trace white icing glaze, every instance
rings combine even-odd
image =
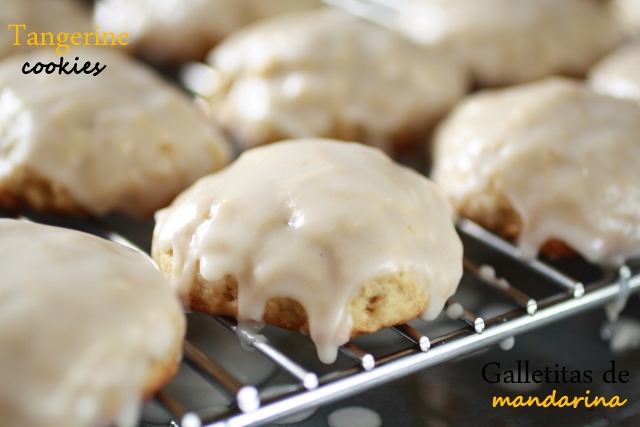
[[[108,66],[100,75],[22,74],[21,69],[23,62],[60,62],[60,56],[48,50],[10,57],[0,65],[0,182],[18,168],[26,166],[48,180],[64,187],[79,205],[90,212],[100,214],[115,210],[137,215],[147,215],[166,204],[179,192],[200,177],[220,168],[229,161],[229,145],[186,96],[138,63],[105,47],[84,48],[74,47],[72,54],[64,57],[74,63],[74,55],[79,56],[81,67],[86,60]]]
[[[299,391],[299,387],[291,384],[278,384],[274,385],[271,385],[262,390],[260,394],[261,401],[265,401],[290,393]],[[300,423],[310,418],[317,410],[317,408],[313,408],[302,412],[299,412],[293,415],[282,418],[272,422],[277,425],[286,425]]]
[[[27,45],[27,32],[51,32],[55,35],[59,32],[79,32],[92,31],[90,14],[80,6],[80,2],[73,0],[0,0],[0,59],[11,55],[22,54],[36,47]],[[20,31],[20,40],[21,46],[14,46],[15,38],[15,28],[8,29],[9,24],[25,24],[27,28]]]
[[[614,20],[625,33],[640,35],[640,2],[637,0],[611,0],[609,3]]]
[[[322,4],[320,0],[164,0],[160,2],[156,0],[98,0],[95,11],[95,21],[100,27],[118,33],[125,31],[129,33],[131,42],[130,47],[142,47],[147,50],[144,55],[160,61],[167,61],[179,59],[199,59],[219,40],[251,22],[280,14],[316,7]]]
[[[471,97],[460,105],[442,125],[436,138],[434,176],[455,205],[494,207],[499,193],[506,196],[524,222],[519,244],[525,256],[533,256],[549,238],[561,239],[592,262],[619,264],[626,259],[640,255],[640,170],[636,167],[640,162],[640,105],[596,94],[580,83],[565,79],[555,78],[512,88],[485,92]]]
[[[246,350],[255,350],[252,346],[254,342],[268,342],[267,338],[259,333],[265,325],[264,322],[260,322],[252,320],[241,320],[237,322],[236,330],[236,334],[239,339],[241,346]]]
[[[329,427],[379,427],[383,426],[381,416],[376,412],[370,409],[362,407],[345,407],[333,411],[327,418],[327,423]]]
[[[615,300],[612,301],[605,305],[605,313],[609,322],[614,322],[618,320],[620,314],[624,309],[631,294],[631,290],[629,280],[632,274],[630,268],[626,265],[622,265],[618,271],[618,284],[620,289]]]
[[[622,317],[613,323],[608,323],[603,327],[602,334],[605,339],[609,340],[609,346],[612,352],[624,352],[636,350],[640,348],[640,322],[634,318],[626,317]]]
[[[640,102],[640,41],[622,47],[610,54],[593,68],[589,74],[589,82],[592,88],[598,92],[620,98],[625,98],[634,100]]]
[[[116,420],[122,425],[135,425],[145,376],[152,363],[172,357],[184,333],[185,323],[179,304],[169,289],[166,280],[144,254],[81,232],[5,219],[0,219],[0,355],[0,411],[3,425],[41,427],[105,426]]]
[[[464,309],[462,305],[458,303],[455,303],[451,305],[446,309],[446,314],[450,319],[454,320],[459,318],[464,315]]]
[[[583,74],[601,56],[615,45],[614,32],[601,5],[591,0],[415,0],[403,1],[398,17],[398,29],[417,42],[454,57],[469,67],[477,82],[483,86],[495,86],[527,82],[558,73]]]
[[[349,301],[358,296],[362,283],[403,271],[411,271],[429,294],[430,302],[424,317],[434,319],[454,292],[462,273],[462,246],[453,226],[451,207],[435,185],[412,170],[396,165],[379,151],[363,145],[326,140],[297,140],[278,143],[247,151],[227,169],[200,180],[177,198],[171,206],[158,212],[153,244],[154,258],[162,251],[173,251],[171,285],[186,302],[197,264],[204,280],[215,281],[230,273],[238,282],[238,307],[240,320],[262,320],[266,302],[273,297],[289,297],[301,303],[309,316],[310,335],[317,347],[321,361],[330,362],[336,358],[337,346],[348,341],[352,322],[346,310]]]
[[[362,141],[389,151],[394,135],[427,126],[443,115],[467,90],[467,79],[460,67],[440,56],[435,56],[388,30],[339,12],[318,10],[270,19],[246,28],[231,36],[210,53],[208,61],[219,73],[222,82],[218,91],[211,96],[212,108],[221,121],[244,147],[259,145],[272,134],[293,138],[310,137],[335,137],[341,139],[353,139],[363,134]]]
[[[515,336],[511,336],[499,342],[499,346],[502,350],[507,351],[511,350],[514,347],[515,343]]]

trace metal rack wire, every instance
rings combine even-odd
[[[615,277],[610,277],[586,285],[537,259],[523,260],[517,248],[468,220],[461,220],[457,225],[462,238],[473,239],[488,251],[494,251],[511,263],[530,270],[543,282],[554,285],[556,291],[545,297],[537,300],[527,295],[522,289],[497,276],[493,268],[469,259],[464,259],[465,275],[475,277],[477,281],[513,303],[518,308],[501,315],[484,319],[458,303],[455,296],[447,302],[447,312],[460,322],[461,327],[443,335],[429,337],[408,325],[401,325],[390,328],[405,340],[402,348],[377,357],[353,343],[349,343],[339,349],[353,362],[348,368],[334,370],[321,375],[305,367],[305,361],[294,360],[259,334],[243,329],[242,341],[252,347],[293,381],[293,389],[266,399],[261,397],[259,387],[239,381],[237,374],[224,368],[187,339],[184,345],[184,363],[227,395],[232,403],[226,412],[207,418],[202,418],[185,408],[169,392],[161,391],[156,397],[156,401],[173,415],[174,425],[185,427],[260,426],[305,411],[334,402],[501,342],[517,335],[606,304],[616,300],[623,291],[636,292],[640,290],[640,268],[621,267]],[[80,228],[116,242],[135,247],[127,238],[94,221]],[[211,315],[211,320],[219,323],[231,333],[237,333],[235,320]]]

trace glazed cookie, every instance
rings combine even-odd
[[[592,64],[614,47],[616,39],[613,28],[608,19],[604,6],[594,0],[482,0],[409,0],[403,3],[398,16],[398,29],[417,42],[456,58],[470,69],[478,86],[500,86],[536,80],[553,74],[584,75]]]
[[[281,142],[247,151],[229,168],[200,180],[177,198],[171,206],[157,213],[153,242],[153,257],[170,278],[171,285],[189,309],[237,317],[241,321],[262,321],[292,330],[308,331],[318,350],[319,358],[326,363],[334,362],[338,347],[354,336],[405,322],[420,315],[427,319],[436,318],[448,298],[454,293],[462,273],[462,247],[453,225],[451,208],[438,187],[417,173],[394,163],[379,150],[356,143],[314,139]]]
[[[581,82],[557,78],[542,81],[500,90],[482,92],[470,97],[459,105],[438,129],[435,141],[433,178],[442,186],[460,216],[467,217],[508,237],[516,238],[524,256],[533,256],[547,243],[546,249],[556,254],[566,252],[567,245],[592,262],[616,265],[640,254],[640,170],[640,104],[595,93]]]
[[[217,72],[219,84],[208,96],[214,115],[244,148],[251,147],[287,138],[326,137],[363,142],[392,153],[396,147],[422,142],[425,131],[438,119],[467,91],[467,76],[457,65],[430,53],[388,30],[336,11],[322,10],[295,14],[263,21],[246,28],[228,38],[209,54],[208,61]]]
[[[0,63],[0,204],[11,206],[27,205],[39,209],[89,213],[97,215],[117,211],[136,216],[148,216],[171,201],[174,196],[200,177],[218,169],[229,161],[230,152],[228,143],[186,95],[162,80],[143,65],[104,47],[85,48],[74,47],[73,53],[81,60],[65,59],[72,62],[69,69],[77,62],[82,66],[86,61],[106,67],[99,75],[53,73],[23,74],[21,70],[25,62],[59,63],[62,57],[49,50],[11,57]]]
[[[178,302],[169,289],[166,280],[144,254],[82,232],[6,219],[0,219],[0,350],[0,410],[3,426],[62,427],[121,425],[136,425],[140,403],[150,396],[172,377],[177,370],[185,328],[185,320]]]
[[[640,42],[635,42],[620,48],[606,57],[593,68],[589,74],[589,82],[592,88],[598,92],[620,98],[634,100],[640,103]]]
[[[229,34],[254,21],[277,15],[322,6],[321,0],[166,0],[159,4],[156,0],[98,0],[95,12],[95,21],[101,28],[118,33],[124,31],[129,33],[131,40],[129,47],[151,62],[165,64],[174,64],[190,60],[201,60],[212,47]]]
[[[82,7],[80,1],[70,0],[0,0],[1,11],[0,16],[0,29],[2,33],[0,40],[0,59],[13,55],[26,53],[37,46],[28,46],[28,32],[34,32],[38,34],[38,43],[42,42],[40,33],[49,31],[52,35],[51,43],[57,43],[56,36],[58,32],[79,32],[92,31],[90,13]],[[18,31],[18,45],[14,45],[16,41],[16,31]],[[8,27],[11,25],[24,25],[24,27]],[[47,38],[45,42],[50,42]]]

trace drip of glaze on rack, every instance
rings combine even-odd
[[[187,336],[184,346],[184,365],[228,397],[229,405],[222,405],[210,415],[204,416],[187,407],[167,387],[155,396],[154,402],[171,414],[173,426],[192,427],[253,426],[262,425],[323,406],[428,368],[497,344],[506,350],[513,346],[515,336],[585,311],[619,303],[619,298],[640,291],[640,263],[633,262],[614,271],[603,271],[598,279],[586,285],[545,261],[538,259],[523,260],[517,248],[474,223],[463,219],[456,225],[465,245],[464,274],[461,286],[483,287],[497,301],[508,301],[514,308],[498,315],[485,318],[469,310],[457,299],[459,292],[447,302],[444,313],[457,324],[450,332],[432,335],[419,331],[424,327],[406,324],[388,328],[400,337],[400,345],[390,346],[394,351],[375,353],[352,341],[340,348],[342,355],[336,364],[316,370],[307,368],[313,351],[303,356],[276,337],[273,344],[268,337],[253,332],[248,328],[241,332],[243,344],[255,350],[290,381],[277,389],[266,390],[241,380],[242,373],[229,369],[201,348],[202,343]],[[12,215],[0,215],[75,228],[139,250],[138,245],[100,220],[88,218],[70,220],[60,216],[35,213]],[[236,340],[236,323],[234,319],[219,316],[203,315],[196,320],[220,325]],[[524,290],[513,283],[524,274],[534,275],[537,289],[546,286],[545,294],[537,298],[527,295],[529,291],[540,293],[538,289]],[[582,264],[575,271],[599,269],[580,260]],[[512,272],[509,280],[500,276],[499,271]],[[491,264],[486,263],[486,254],[490,254]],[[300,335],[279,330],[279,334]],[[190,326],[195,320],[192,313],[189,319]],[[300,336],[296,339],[310,341],[307,337]],[[384,330],[371,335],[389,333]]]

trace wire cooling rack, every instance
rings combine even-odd
[[[470,221],[461,219],[456,226],[465,244],[464,281],[472,281],[473,285],[487,288],[496,299],[510,301],[514,309],[500,315],[484,318],[463,306],[455,295],[447,302],[445,312],[458,324],[451,332],[430,336],[407,324],[389,328],[401,338],[402,346],[394,345],[391,351],[374,354],[366,348],[351,342],[339,348],[344,362],[337,367],[329,366],[320,372],[308,367],[310,356],[298,357],[295,350],[272,343],[262,335],[243,329],[241,341],[255,350],[291,381],[282,392],[265,394],[260,386],[241,381],[239,373],[224,367],[189,339],[184,342],[184,364],[229,397],[229,404],[213,415],[203,416],[180,403],[180,398],[166,389],[155,395],[155,401],[171,414],[174,426],[188,427],[259,426],[338,401],[431,367],[497,344],[505,345],[517,335],[586,311],[617,302],[621,297],[640,291],[640,265],[625,265],[614,271],[605,272],[595,280],[585,284],[554,266],[539,259],[523,260],[517,248]],[[74,227],[135,248],[128,238],[93,220],[72,223]],[[522,289],[512,277],[509,281],[501,277],[501,271],[520,269],[516,279],[526,272],[534,277],[535,289]],[[237,333],[235,319],[217,316],[207,316],[210,321],[221,325],[231,334]],[[542,297],[531,297],[527,292],[541,293],[541,287],[547,288]],[[487,254],[492,254],[492,267],[482,259]],[[31,215],[21,218],[32,221]]]

